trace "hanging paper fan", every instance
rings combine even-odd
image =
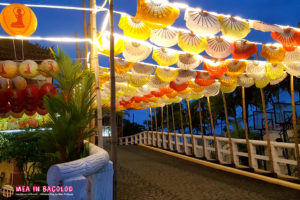
[[[190,53],[196,53],[196,54],[200,53],[205,50],[207,46],[207,42],[205,38],[197,35],[191,32],[192,33],[179,32],[178,45],[183,51]]]
[[[258,88],[263,88],[267,86],[269,84],[270,80],[268,77],[265,76],[261,79],[255,79],[255,86]]]
[[[158,91],[151,91],[151,94],[156,97],[161,97],[165,94],[164,93],[160,91],[156,92]]]
[[[169,49],[167,50],[163,48],[159,49],[154,49],[153,52],[152,59],[156,61],[158,65],[164,66],[168,66],[176,64],[178,60],[179,54],[173,50]]]
[[[179,57],[177,64],[178,67],[185,70],[190,70],[195,68],[199,66],[203,60],[204,59],[200,56],[196,54],[192,54],[186,53],[188,54],[180,54]]]
[[[208,97],[212,96],[216,96],[219,92],[221,84],[219,83],[221,82],[214,82],[214,83],[206,87],[205,88],[203,91],[204,96]]]
[[[261,79],[265,76],[266,72],[266,63],[264,62],[249,61],[247,62],[246,71],[247,75],[255,79]]]
[[[187,88],[181,91],[178,91],[178,92],[177,96],[183,99],[185,99],[190,95],[191,89],[189,88]]]
[[[158,97],[154,97],[153,95],[153,97],[146,99],[150,102],[155,102],[159,100],[159,98]],[[152,106],[150,107],[154,107],[156,106]]]
[[[300,62],[300,47],[297,47],[294,51],[290,51],[286,52],[284,60],[284,62],[290,63],[288,62]]]
[[[132,69],[130,70],[134,73],[146,75],[150,75],[154,73],[156,67],[153,65],[141,63],[135,63]]]
[[[211,76],[208,72],[204,72],[200,71],[202,72],[197,71],[197,74],[195,79],[195,83],[199,85],[200,86],[208,86],[214,83],[215,82],[215,78]]]
[[[179,82],[175,80],[176,81],[171,81],[170,84],[170,88],[178,92],[178,91],[182,91],[188,87],[189,83],[188,81],[186,82]]]
[[[115,72],[121,74],[125,74],[123,73],[129,72],[129,70],[133,67],[134,63],[133,62],[129,62],[124,60],[121,58],[116,59],[116,58],[114,59],[115,65]]]
[[[129,78],[129,74],[127,73],[122,74],[116,73],[115,74],[115,81],[121,83],[127,82],[128,78]]]
[[[159,46],[166,47],[170,47],[175,45],[179,42],[178,41],[179,34],[177,30],[174,30],[170,28],[165,28],[161,29],[152,29],[150,35],[150,41]]]
[[[179,82],[186,82],[191,80],[195,78],[196,74],[196,72],[191,70],[187,70],[179,69],[178,71],[178,75],[176,80]]]
[[[254,79],[246,74],[243,74],[239,76],[238,79],[238,84],[243,87],[248,88],[252,86],[253,84],[254,86]]]
[[[234,41],[233,46],[233,50],[232,54],[234,59],[247,59],[255,53],[257,52],[257,48],[256,44],[249,42],[245,40],[243,41]]]
[[[206,49],[206,53],[212,57],[215,58],[224,58],[229,56],[232,52],[232,47],[231,43],[227,41],[219,36],[216,37],[207,39],[208,45]]]
[[[280,78],[271,80],[270,83],[270,85],[274,85],[278,84],[284,80],[287,76],[287,74],[285,71],[282,76]]]
[[[140,87],[146,84],[147,84],[150,79],[150,76],[148,75],[134,74],[130,74],[128,81],[129,84],[135,87]]]
[[[251,20],[250,23],[250,27],[255,29],[256,30],[262,31],[265,32],[281,32],[283,31],[280,26],[276,25],[273,25],[265,23],[261,21]]]
[[[264,57],[266,60],[272,63],[275,63],[282,62],[284,59],[286,51],[281,46],[277,46],[263,45],[260,56]]]
[[[138,88],[138,93],[139,91],[138,95],[145,95],[149,93],[149,91],[159,91],[159,89],[155,88],[152,87],[147,84],[148,85],[143,85],[143,86]]]
[[[211,76],[215,77],[219,77],[223,75],[227,70],[228,61],[220,62],[216,62],[209,60],[205,60],[204,64],[203,65],[203,69],[207,70],[207,71]]]
[[[99,76],[100,87],[108,81],[110,80],[110,77],[108,73],[100,73]]]
[[[218,33],[221,29],[219,20],[217,16],[215,14],[207,12],[203,10],[186,9],[185,17],[186,23],[187,28],[196,33],[198,33],[204,35],[214,35]]]
[[[189,86],[190,90],[191,88],[193,92],[199,93],[203,91],[204,90],[204,86],[200,86],[193,81],[190,81],[189,84],[188,88]]]
[[[136,16],[141,20],[156,24],[162,25],[165,27],[169,25],[172,25],[179,15],[180,11],[180,10],[174,7],[170,6],[168,1],[166,0],[138,0],[137,7],[137,11]]]
[[[230,60],[228,64],[228,69],[226,73],[229,77],[235,78],[239,76],[241,74],[246,70],[246,63],[245,61],[231,60]]]
[[[178,69],[166,68],[161,67],[157,67],[155,72],[155,76],[161,81],[167,83],[168,83],[175,80],[177,78],[178,74]]]
[[[129,85],[126,85],[126,86],[122,88],[122,92],[126,95],[130,96],[135,94],[137,90],[137,88],[133,86]]]
[[[110,42],[109,35],[107,34],[102,34],[100,37],[99,36],[97,48],[98,46],[98,52],[99,52],[107,56],[110,56]],[[119,37],[115,37],[114,42],[114,54],[115,56],[121,54],[124,50],[124,41],[120,38]]]
[[[219,78],[220,83],[225,86],[229,87],[233,85],[237,84],[237,78],[233,78],[225,74],[223,76]]]
[[[235,17],[231,16],[227,16],[219,15],[219,18],[221,26],[221,30],[223,34],[223,35],[228,36],[234,38],[240,39],[245,37],[250,33],[250,29],[249,25],[245,20]]]
[[[169,104],[175,103],[178,103],[182,101],[182,98],[178,97],[173,98],[169,99],[165,102]]]
[[[165,94],[170,94],[174,92],[174,90],[170,88],[166,87],[167,88],[160,88],[159,90]]]
[[[271,35],[274,40],[278,41],[282,44],[284,49],[287,51],[294,51],[296,48],[298,44],[298,41],[300,41],[300,32],[296,31],[294,28],[290,27],[286,28],[285,27],[281,33],[277,32],[271,32]]]
[[[169,84],[170,83],[166,83],[161,81],[154,76],[153,75],[150,79],[150,80],[148,84],[150,86],[156,88],[163,88],[168,86]]]
[[[220,89],[221,92],[226,93],[230,93],[234,92],[237,86],[237,83],[231,86],[225,86],[221,84]]]
[[[281,77],[283,75],[284,71],[285,65],[281,63],[277,63],[279,64],[268,64],[266,68],[266,76],[271,80],[277,79]]]
[[[199,93],[191,91],[187,98],[185,99],[189,101],[192,100],[196,99],[200,99],[205,95],[203,93]]]
[[[141,40],[147,40],[150,36],[150,29],[146,24],[136,17],[134,17],[124,14],[122,14],[118,25],[120,29],[122,29],[124,33],[124,35],[129,37]]]
[[[125,41],[125,49],[123,53],[123,55],[128,61],[135,62],[139,62],[147,58],[150,54],[152,50],[148,45],[135,42],[129,41]]]
[[[177,96],[177,92],[173,90],[173,92],[169,94],[167,94],[165,95],[169,98],[175,98]]]
[[[290,75],[297,76],[297,77],[300,76],[300,64],[299,62],[297,63],[287,63],[285,67],[285,69]]]

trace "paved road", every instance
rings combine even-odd
[[[294,190],[238,175],[233,174],[213,169],[150,150],[143,147],[135,146],[118,146],[118,153],[119,170],[118,179],[118,199],[121,200],[300,200],[300,191]]]

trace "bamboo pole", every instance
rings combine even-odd
[[[292,110],[292,117],[293,123],[294,139],[296,154],[297,161],[298,167],[298,175],[300,178],[300,160],[299,143],[298,136],[297,123],[296,119],[297,120],[295,104],[294,93],[294,79],[293,75],[290,75],[290,84],[291,92]]]
[[[87,30],[87,25],[86,12],[84,9],[83,14],[83,30],[84,38],[87,38],[88,37]],[[84,61],[84,69],[87,69],[87,61],[86,57],[87,59],[88,49],[88,42],[85,42],[84,45],[84,50],[83,57],[85,58]],[[86,8],[86,3],[85,1],[87,0],[82,0],[82,7],[85,8]]]
[[[168,105],[166,105],[167,119],[167,126],[168,140],[168,146],[170,150],[171,148],[170,149],[171,144],[170,134],[169,127],[169,112]]]
[[[192,151],[192,155],[194,152],[194,142],[193,131],[192,122],[192,118],[190,110],[190,107],[189,100],[186,100],[187,104],[188,112],[189,120],[189,124],[191,137]]]
[[[205,158],[205,147],[204,136],[203,121],[202,116],[201,105],[200,98],[199,101],[199,113],[200,123],[200,127],[202,138],[202,143],[203,151],[202,149],[203,153],[203,158]]]
[[[113,157],[112,159],[113,163],[114,176],[113,177],[113,200],[117,200],[117,148],[116,150],[117,144],[117,135],[116,114],[116,99],[115,80],[115,76],[114,55],[114,25],[113,4],[113,0],[109,0],[109,6],[110,26],[110,58],[109,56],[110,63],[110,70],[111,90],[111,126],[112,142],[111,149]]]
[[[176,133],[175,126],[174,112],[173,109],[173,104],[171,104],[172,119],[173,131],[174,131],[175,143],[175,147],[177,147]]]
[[[265,99],[264,92],[262,88],[260,88],[260,92],[261,96],[263,109],[264,115],[265,132],[266,133],[267,141],[268,154],[269,156],[271,171],[273,173],[275,173],[274,168],[273,162],[273,158],[271,148],[270,138],[269,131],[267,115],[266,110]]]
[[[152,141],[152,146],[154,146],[154,138],[153,127],[153,123],[152,116],[153,118],[152,114],[152,110],[150,106],[150,113],[151,127]]]
[[[98,146],[102,148],[103,148],[102,124],[102,110],[101,95],[100,91],[99,72],[99,68],[97,48],[95,44],[91,42],[90,49],[90,64],[91,70],[93,70],[95,74],[96,103],[97,105],[97,122],[98,142]],[[92,41],[96,41],[97,37],[96,20],[96,12],[91,11],[90,14],[90,33],[91,39]],[[96,6],[96,0],[90,0],[90,8],[95,10]]]
[[[156,108],[154,108],[155,119],[156,133],[156,137],[157,141],[156,139],[157,148],[158,146],[158,142],[159,144],[158,137],[158,130],[157,119],[156,112]]]
[[[164,129],[163,126],[163,107],[161,107],[161,123],[162,137],[162,144],[163,142],[162,148],[164,148],[165,141],[163,129]]]
[[[245,89],[246,88],[242,87],[242,99],[243,115],[243,120],[245,132],[246,142],[248,154],[248,161],[250,169],[253,169],[252,158],[252,156],[249,142],[248,131],[248,126],[246,117],[246,113],[245,96]]]
[[[180,116],[181,130],[183,142],[183,153],[185,153],[185,145],[184,130],[183,123],[182,114],[182,110],[181,101],[179,104],[180,108],[179,106],[180,110]]]
[[[217,162],[219,160],[218,153],[218,149],[217,142],[216,138],[214,125],[213,118],[211,110],[211,106],[209,97],[207,97],[207,100],[209,112],[210,117],[211,127],[213,135],[214,140],[215,154]]]
[[[81,52],[79,47],[79,43],[77,41],[76,44],[76,51],[77,61],[81,62],[79,61],[82,61],[79,59],[83,56],[81,56]],[[76,31],[75,33],[75,37],[77,40],[78,36],[78,34]]]
[[[146,133],[147,137],[147,141],[148,139],[149,132],[149,128],[148,115],[148,109],[146,109],[146,113],[147,117],[146,118],[147,122],[146,126],[147,124],[147,135]],[[146,142],[148,143],[148,141]]]
[[[228,115],[227,106],[226,99],[224,94],[222,91],[222,96],[224,107],[225,116],[226,126],[228,136],[228,140],[230,151],[230,153],[231,163],[234,164],[233,149],[232,144],[231,133],[229,125]]]

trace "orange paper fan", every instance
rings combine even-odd
[[[233,50],[232,54],[234,59],[247,59],[252,55],[257,52],[257,48],[256,44],[249,42],[245,40],[243,41],[234,41],[233,46]]]
[[[287,51],[294,51],[299,44],[300,40],[300,32],[295,30],[294,28],[290,27],[286,28],[284,28],[282,33],[276,32],[271,32],[271,35],[274,40],[278,41],[282,44],[284,49]]]
[[[266,59],[268,61],[272,63],[276,63],[281,62],[284,60],[286,52],[285,49],[282,48],[284,47],[278,46],[263,45],[260,55]]]
[[[215,78],[211,76],[208,72],[201,72],[197,71],[197,75],[195,79],[195,83],[201,86],[208,86],[214,83],[215,82]]]
[[[175,79],[175,81],[170,82],[170,88],[178,92],[185,90],[188,86],[189,84],[189,82],[178,83]]]
[[[220,62],[215,62],[207,60],[206,60],[203,65],[203,68],[208,71],[209,74],[214,77],[219,77],[223,75],[227,70],[228,61]]]

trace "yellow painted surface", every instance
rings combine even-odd
[[[3,171],[5,174],[5,176],[3,180],[1,178],[0,181],[0,185],[10,184],[10,176],[13,172],[13,164],[11,163],[4,162],[0,163],[0,176]]]
[[[265,176],[245,171],[238,169],[225,166],[194,158],[184,155],[168,151],[153,147],[145,145],[140,144],[139,146],[140,146],[156,151],[172,156],[185,160],[199,164],[216,169],[240,175],[245,176],[263,181],[270,183],[275,184],[294,189],[299,190],[300,190],[300,184],[293,183],[275,178]]]

